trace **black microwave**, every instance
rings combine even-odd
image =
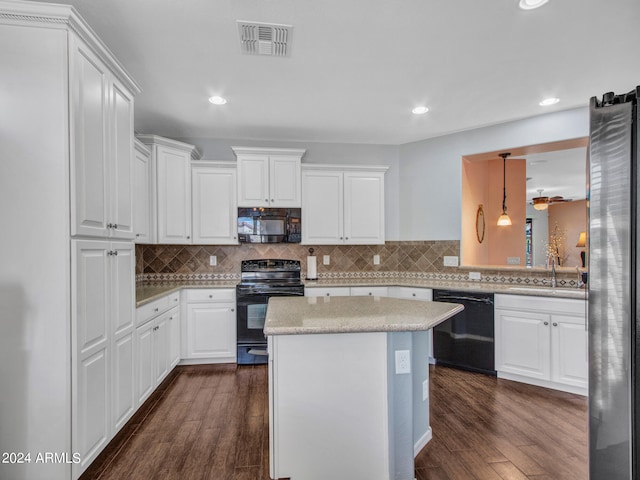
[[[301,208],[267,208],[255,207],[253,208],[238,208],[238,236],[240,243],[300,243],[301,239]]]

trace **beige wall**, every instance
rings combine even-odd
[[[497,221],[502,212],[503,190],[503,160],[499,159],[484,161],[470,161],[463,158],[462,179],[462,238],[461,245],[463,265],[506,265],[508,257],[520,257],[520,265],[525,267],[526,177],[526,161],[519,159],[507,159],[506,168],[507,209],[513,226],[497,227]],[[477,207],[481,202],[484,206],[486,229],[485,240],[481,245],[476,238],[475,222]]]
[[[586,200],[561,203],[553,204],[549,206],[549,236],[553,233],[554,225],[558,224],[560,233],[565,237],[563,241],[564,252],[561,252],[561,257],[565,257],[562,266],[572,267],[581,265],[580,252],[586,249],[576,247],[580,232],[586,231],[587,219],[587,211]]]

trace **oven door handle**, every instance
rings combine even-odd
[[[248,349],[247,354],[259,356],[268,356],[268,351],[265,349],[257,349],[253,348],[249,350]]]

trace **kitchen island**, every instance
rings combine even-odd
[[[352,478],[410,480],[414,478],[414,458],[432,437],[429,423],[428,330],[462,310],[462,305],[367,296],[363,297],[294,297],[272,298],[269,303],[264,330],[268,338],[269,358],[270,473],[272,479],[310,480],[332,478]]]

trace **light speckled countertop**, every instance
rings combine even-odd
[[[413,300],[370,296],[359,296],[355,297],[276,297],[269,300],[264,329],[266,335],[318,334],[335,333],[384,332],[416,331],[427,330],[464,309],[463,305],[440,302],[417,302]]]
[[[539,296],[563,298],[586,299],[587,293],[586,289],[568,288],[559,288],[553,289],[549,287],[529,285],[492,283],[476,281],[445,281],[398,277],[376,278],[354,277],[350,278],[310,280],[303,281],[306,288],[321,287],[380,286],[399,286],[438,289],[445,289],[465,291]],[[136,286],[136,307],[141,306],[163,296],[183,288],[234,288],[240,281],[235,279],[222,280],[172,281],[143,283]]]

